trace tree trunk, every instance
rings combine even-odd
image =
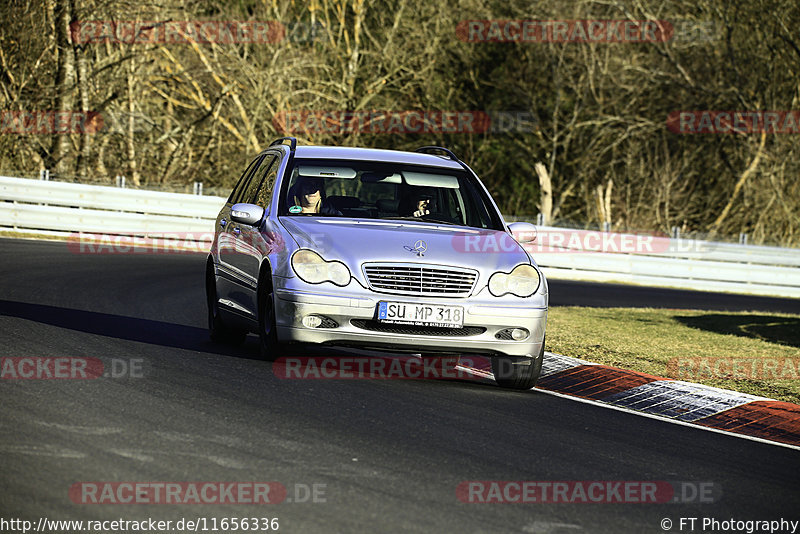
[[[552,183],[551,178],[544,164],[540,162],[536,162],[534,168],[537,174],[540,186],[540,211],[543,217],[543,225],[548,226],[552,220],[553,199],[552,192]]]
[[[54,16],[56,48],[56,61],[55,98],[54,107],[56,111],[68,112],[72,110],[73,104],[73,87],[75,74],[74,61],[74,56],[69,38],[69,26],[72,16],[70,0],[51,0]],[[53,134],[48,166],[55,169],[58,174],[70,174],[69,161],[67,157],[70,151],[70,139],[69,134]]]
[[[87,130],[91,127],[86,119],[89,111],[90,103],[87,60],[86,55],[86,50],[77,43],[73,43],[72,51],[74,55],[77,68],[77,83],[80,102],[80,110],[83,114],[83,127],[79,134],[79,149],[77,163],[76,167],[78,176],[82,178],[86,178],[88,174],[89,159],[92,148],[92,137],[93,133]]]
[[[135,133],[135,118],[134,81],[135,61],[131,60],[128,65],[127,79],[128,107],[128,116],[126,137],[127,161],[130,172],[133,185],[137,187],[141,185],[139,173],[136,160]]]

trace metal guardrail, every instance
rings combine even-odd
[[[593,244],[606,241],[611,245],[606,251],[617,252],[613,247],[627,244],[628,253],[636,255],[741,263],[800,267],[800,249],[727,243],[695,239],[675,238],[647,233],[622,233],[554,227],[537,226],[538,246],[533,248],[532,252],[544,253],[551,249],[585,251]]]
[[[637,234],[614,233],[550,227],[537,227],[537,239],[534,243],[525,245],[549,278],[558,278],[591,281],[632,283],[642,285],[771,296],[800,298],[800,249],[735,244]],[[601,246],[605,241],[611,246]],[[619,246],[627,242],[629,247]],[[599,247],[590,246],[601,242]]]
[[[591,281],[632,283],[642,285],[771,296],[800,298],[800,269],[794,266],[780,266],[673,258],[660,258],[627,254],[589,253],[562,253],[558,254],[540,254],[534,256],[548,277]]]
[[[214,220],[226,199],[219,197],[120,188],[8,177],[0,177],[0,228],[29,232],[88,233],[143,236],[163,232],[176,232],[197,233],[197,240],[209,241],[214,229]]]
[[[537,240],[525,245],[549,278],[631,283],[643,285],[773,296],[800,298],[800,250],[643,235],[615,233],[551,227],[537,227]],[[180,239],[208,243],[213,239],[214,219],[224,203],[225,198],[59,182],[0,176],[0,230],[34,233],[52,233],[77,236],[81,233],[132,236],[180,235]],[[632,249],[625,248],[624,243],[635,244]]]

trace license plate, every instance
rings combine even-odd
[[[429,326],[451,328],[459,328],[463,326],[464,315],[462,306],[406,303],[381,301],[378,305],[378,320],[383,323],[412,325],[417,326]]]

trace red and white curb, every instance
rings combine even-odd
[[[680,424],[689,424],[800,450],[800,405],[770,399],[698,384],[665,378],[589,362],[563,355],[546,352],[541,377],[536,385],[537,390],[674,422]],[[488,378],[493,378],[490,369],[467,368],[467,370]]]

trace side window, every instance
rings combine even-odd
[[[228,202],[235,204],[236,203],[241,202],[242,193],[246,188],[250,177],[258,165],[262,158],[262,156],[257,156],[250,164],[245,171],[229,197]]]
[[[266,209],[269,205],[274,187],[277,177],[278,169],[280,166],[280,158],[275,157],[266,175],[266,177],[260,184],[258,191],[257,191],[254,203]]]
[[[257,170],[255,171],[242,195],[240,202],[255,203],[256,193],[265,175],[269,169],[275,158],[275,155],[267,154],[261,162]]]

